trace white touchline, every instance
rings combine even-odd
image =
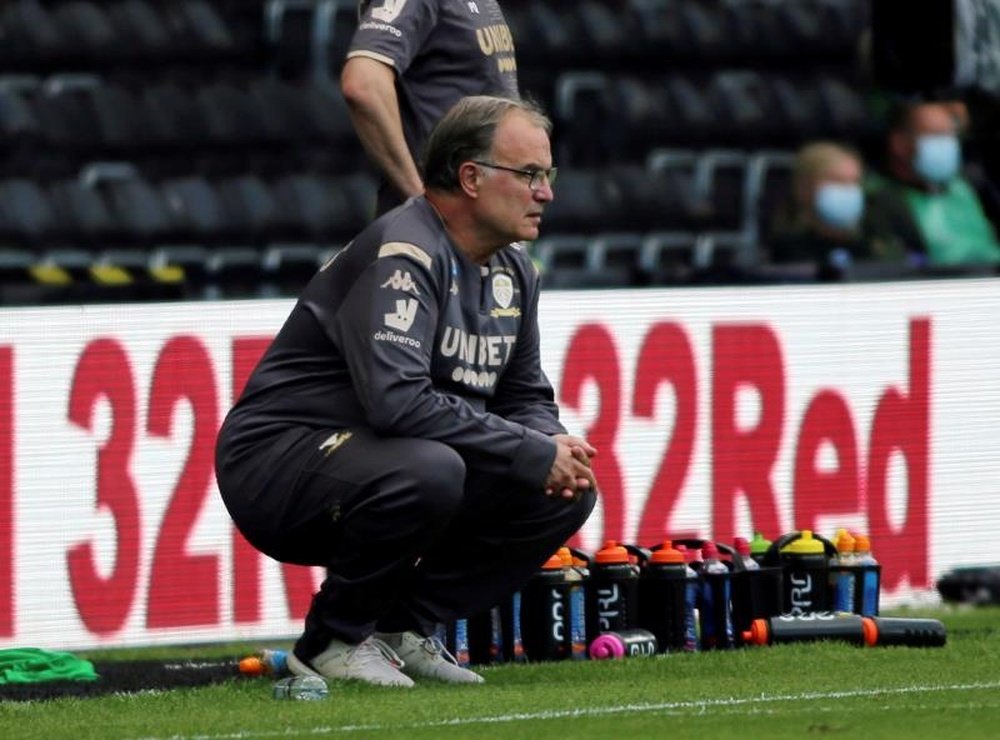
[[[623,713],[654,712],[684,709],[703,709],[715,707],[732,707],[766,703],[811,700],[824,700],[968,690],[1000,688],[1000,681],[964,684],[917,686],[793,694],[653,703],[645,703],[475,717],[468,717],[399,724],[366,724],[316,727],[302,730],[296,734],[320,735],[340,732],[345,733],[487,724],[584,717],[596,717]],[[232,733],[187,736],[171,735],[169,740],[242,740],[246,738],[258,738],[287,736],[287,731],[236,731]],[[140,740],[167,740],[154,737],[145,737]]]

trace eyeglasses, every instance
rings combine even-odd
[[[548,183],[550,186],[554,185],[557,174],[557,167],[554,166],[548,169],[521,169],[509,167],[485,161],[472,160],[473,163],[477,165],[509,172],[521,175],[528,178],[528,186],[531,191],[536,191],[541,188],[543,181]]]

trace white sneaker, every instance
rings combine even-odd
[[[437,637],[423,637],[412,630],[401,633],[382,633],[377,636],[399,655],[403,662],[402,672],[412,678],[429,678],[452,683],[484,683],[483,677],[472,671],[458,665],[456,658],[448,652]]]
[[[403,662],[390,647],[380,640],[370,636],[360,644],[354,645],[333,639],[325,650],[313,658],[307,663],[298,659],[292,651],[288,656],[288,667],[294,675],[316,675],[331,679],[354,679],[377,685],[389,686],[410,687],[414,685],[412,679],[400,672]]]

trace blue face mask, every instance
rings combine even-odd
[[[945,183],[957,174],[961,165],[961,153],[960,144],[957,136],[950,134],[930,134],[918,136],[916,144],[916,151],[913,162],[914,169],[920,177],[933,184],[938,185]]]
[[[821,222],[830,227],[843,230],[847,230],[855,228],[862,217],[864,206],[864,198],[861,186],[854,184],[824,183],[817,188],[814,199],[814,208],[817,216]]]

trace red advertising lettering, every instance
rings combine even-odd
[[[712,335],[712,453],[713,537],[720,541],[731,541],[735,533],[736,504],[740,496],[745,497],[750,511],[753,528],[763,532],[780,532],[780,527],[775,494],[771,478],[780,446],[785,403],[783,358],[778,338],[770,327],[755,324],[715,326]],[[753,428],[739,429],[737,414],[738,393],[752,388],[759,397],[759,420]]]
[[[600,487],[600,495],[597,500],[604,511],[604,538],[624,540],[624,495],[620,465],[615,453],[616,439],[620,427],[621,407],[621,381],[617,350],[611,332],[604,325],[586,324],[580,327],[570,342],[565,357],[559,404],[580,411],[584,387],[591,382],[598,388],[599,406],[597,415],[584,435],[599,451],[593,462],[594,473]],[[571,544],[578,546],[576,534]]]
[[[3,345],[0,349],[0,637],[12,637],[14,633],[15,596],[14,581],[14,531],[13,510],[14,450],[14,411],[13,348]]]
[[[833,514],[853,514],[862,510],[859,474],[859,458],[853,422],[847,402],[838,392],[823,389],[809,403],[800,428],[794,464],[794,482],[793,521],[796,528],[819,531],[819,516]],[[830,456],[823,452],[835,452],[836,466],[829,466]]]
[[[262,614],[261,581],[262,577],[262,555],[233,526],[231,543],[233,556],[233,620],[238,623],[254,623],[260,621]],[[271,337],[234,338],[232,345],[232,402],[236,402],[243,390],[253,370],[271,342]],[[290,617],[296,619],[304,618],[310,606],[315,587],[312,569],[308,567],[282,563],[287,608]]]
[[[95,546],[90,541],[76,545],[66,553],[71,588],[80,618],[91,632],[101,635],[111,634],[122,628],[133,606],[139,582],[140,548],[140,515],[139,498],[130,468],[136,428],[136,397],[132,370],[125,349],[114,339],[103,338],[92,341],[83,351],[75,369],[70,395],[68,414],[69,420],[85,430],[93,431],[94,413],[99,403],[106,402],[111,410],[111,432],[98,450],[96,470],[96,509],[107,511],[113,517],[117,542],[114,567],[106,578],[97,571]]]
[[[669,444],[660,464],[648,494],[635,541],[650,546],[659,542],[669,535],[675,538],[694,538],[698,533],[670,531],[670,517],[679,498],[691,463],[696,432],[698,395],[695,357],[691,344],[683,327],[674,323],[661,323],[653,326],[644,339],[640,350],[635,379],[633,399],[633,414],[639,418],[653,419],[657,395],[664,383],[672,385],[675,402],[675,418]]]
[[[147,627],[158,628],[219,624],[219,555],[193,555],[187,552],[188,539],[207,498],[213,481],[215,436],[218,428],[218,402],[211,360],[207,351],[197,338],[180,335],[169,340],[160,353],[154,372],[150,394],[147,430],[153,436],[170,437],[173,427],[174,412],[179,404],[186,401],[192,413],[193,427],[188,455],[160,528],[151,568],[147,612]]]
[[[909,393],[894,387],[885,390],[878,402],[870,434],[866,494],[873,549],[882,564],[882,588],[892,590],[907,577],[912,587],[929,586],[928,562],[929,558],[928,523],[930,418],[929,414],[931,351],[930,346],[931,326],[929,318],[919,318],[910,321],[909,356]],[[899,453],[906,463],[907,496],[905,520],[901,527],[894,526],[889,517],[888,484],[889,470],[893,455]]]

